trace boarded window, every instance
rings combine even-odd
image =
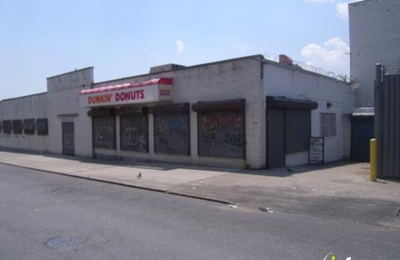
[[[325,137],[329,137],[336,136],[336,114],[332,113],[320,113],[320,126],[321,136]]]
[[[12,130],[13,134],[22,134],[23,127],[22,122],[22,120],[12,120]]]
[[[106,116],[104,117],[94,117],[92,118],[93,122],[93,144],[94,148],[112,149],[116,149],[115,130],[115,117],[113,116]]]
[[[189,116],[188,112],[184,113],[164,114],[154,114],[154,124],[155,130],[154,135],[155,149],[155,153],[174,154],[189,155]]]
[[[244,128],[244,111],[219,111],[217,112],[199,112],[198,121],[199,155],[202,156],[218,157],[237,158],[244,158],[245,137]]]
[[[308,110],[296,110],[288,109],[285,114],[286,132],[286,153],[288,154],[300,152],[309,150],[309,140],[311,133],[311,112]]]
[[[42,118],[40,119],[36,119],[36,126],[37,134],[40,135],[45,136],[43,135],[48,135],[48,119],[46,118]]]
[[[24,134],[30,135],[28,134],[34,134],[35,132],[35,120],[33,119],[25,119],[23,122],[23,124]]]
[[[12,127],[11,122],[10,120],[5,120],[2,122],[3,132],[7,134],[11,134]]]
[[[148,152],[148,119],[147,115],[139,114],[135,115],[125,116],[120,116],[120,142],[121,150],[124,150],[140,152]]]

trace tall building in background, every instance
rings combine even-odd
[[[400,0],[367,0],[349,4],[350,36],[351,62],[350,67],[351,80],[353,81],[353,86],[360,86],[356,91],[356,107],[374,107],[374,92],[375,64],[380,63],[388,68],[391,73],[396,73],[400,68]]]

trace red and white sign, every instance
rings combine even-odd
[[[138,83],[130,83],[119,85],[88,89],[80,91],[80,107],[95,107],[116,105],[120,105],[142,103],[165,101],[172,100],[172,90],[173,78],[160,78],[158,79],[154,79]]]

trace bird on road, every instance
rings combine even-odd
[[[140,171],[139,174],[137,176],[138,179],[140,179],[142,175],[142,173]]]

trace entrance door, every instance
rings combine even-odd
[[[351,128],[351,157],[353,161],[364,162],[369,162],[370,158],[369,159],[370,153],[370,139],[373,138],[374,122],[373,118],[361,118],[359,119],[353,118]]]
[[[72,122],[63,122],[62,125],[62,146],[63,154],[66,155],[75,155],[75,147],[74,142],[75,144],[74,137],[74,123]]]
[[[269,169],[283,167],[285,166],[285,113],[283,109],[278,109],[268,108],[268,129],[267,138],[268,136],[267,159],[268,167]]]

